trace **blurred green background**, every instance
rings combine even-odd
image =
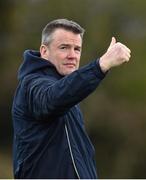
[[[86,30],[84,39],[83,52],[81,60],[81,66],[96,58],[101,56],[107,48],[111,40],[111,36],[115,36],[117,40],[125,44],[131,49],[132,53],[131,61],[123,66],[116,68],[109,72],[107,76],[94,93],[80,104],[84,114],[86,127],[89,135],[96,149],[96,160],[99,178],[146,178],[146,97],[146,7],[146,0],[53,0],[1,0],[0,3],[0,85],[0,138],[0,178],[13,178],[12,171],[12,136],[13,132],[11,116],[11,109],[13,96],[17,83],[17,70],[22,60],[22,54],[25,49],[39,49],[41,33],[42,28],[51,20],[58,18],[67,18],[76,21],[82,25]]]

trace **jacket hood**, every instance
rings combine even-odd
[[[25,76],[31,73],[33,73],[42,68],[48,67],[52,67],[55,66],[48,61],[40,57],[40,52],[38,51],[30,50],[26,50],[23,55],[23,62],[20,67],[18,73],[18,78],[19,80],[23,78]]]

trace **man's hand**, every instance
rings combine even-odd
[[[119,42],[116,42],[116,40],[113,36],[110,44],[108,48],[106,53],[101,57],[99,63],[102,70],[104,72],[108,71],[110,68],[121,65],[122,64],[125,62],[128,62],[131,56],[130,53],[131,53],[130,49],[123,44]]]

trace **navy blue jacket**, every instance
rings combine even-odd
[[[39,179],[48,178],[62,179],[81,178],[88,179],[97,178],[95,161],[94,156],[94,148],[87,135],[85,129],[82,115],[79,107],[79,103],[96,89],[96,88],[105,75],[101,70],[98,61],[93,61],[80,69],[64,77],[58,74],[54,66],[45,59],[40,58],[40,52],[28,50],[24,54],[24,60],[19,70],[18,76],[19,82],[14,98],[12,112],[14,131],[14,177],[17,178],[41,178]]]

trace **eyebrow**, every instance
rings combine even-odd
[[[65,47],[70,46],[72,45],[69,44],[66,43],[58,45],[61,46],[67,46]],[[80,48],[81,48],[81,46],[75,45],[75,47]]]

